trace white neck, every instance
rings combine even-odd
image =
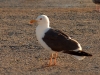
[[[37,39],[39,42],[45,49],[50,50],[52,50],[43,42],[42,38],[44,37],[46,30],[47,32],[50,28],[48,24],[48,26],[44,26],[38,25],[36,29],[36,35]]]
[[[48,24],[44,25],[38,25],[36,29],[36,35],[38,40],[43,37],[44,37],[44,33],[49,29],[50,29],[49,24],[47,25]],[[39,39],[39,37],[40,37],[40,38]]]

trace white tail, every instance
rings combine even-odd
[[[73,55],[76,59],[81,60],[82,60],[87,56],[79,56]]]

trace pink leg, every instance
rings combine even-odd
[[[53,53],[52,53],[49,61],[48,66],[52,66],[52,65]]]
[[[100,11],[100,4],[99,6],[99,13]]]
[[[96,3],[96,11],[98,11],[98,5]]]
[[[56,53],[52,53],[49,61],[48,66],[51,66],[56,65],[56,59],[58,55],[57,51]],[[53,61],[53,57],[54,59],[54,63],[52,63]]]
[[[100,5],[97,5],[96,3],[96,11],[99,11],[100,13]]]
[[[54,65],[58,64],[57,63],[56,60],[58,55],[57,51],[55,54],[54,61]]]

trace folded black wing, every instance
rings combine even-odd
[[[65,52],[70,50],[74,50],[78,48],[79,48],[78,45],[78,43],[70,38],[70,37],[65,34],[59,30],[49,29],[45,34],[43,38],[42,37],[43,40],[52,50],[57,51],[64,51]]]

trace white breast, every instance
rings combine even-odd
[[[48,46],[47,45],[42,39],[44,36],[46,31],[47,31],[51,28],[44,28],[40,26],[37,26],[36,31],[36,35],[37,39],[42,46],[47,50],[51,50],[52,49]]]

